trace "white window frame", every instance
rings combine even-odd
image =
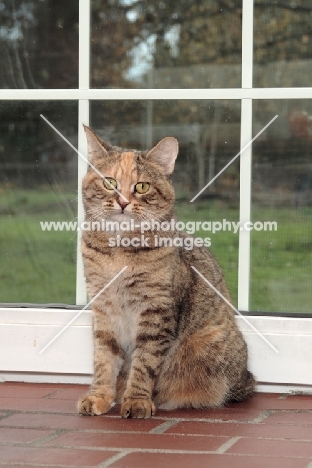
[[[1,308],[0,313],[0,381],[7,380],[35,382],[91,383],[92,373],[92,348],[91,311],[84,311],[76,321],[43,354],[38,353],[76,314],[77,310],[30,308]],[[90,89],[90,0],[79,0],[79,16],[82,20],[79,26],[79,89],[54,90],[46,89],[0,90],[0,100],[77,100],[79,104],[78,121],[78,149],[83,154],[88,154],[82,123],[89,124],[89,104],[91,100],[220,100],[241,100],[241,149],[252,139],[252,104],[254,99],[312,99],[312,88],[252,88],[253,56],[253,1],[243,0],[242,49],[242,87],[233,89],[157,89],[157,93],[154,89]],[[310,360],[312,353],[312,318],[297,318],[258,316],[248,318],[251,324],[267,337],[278,350],[279,354],[275,353],[244,321],[241,317],[237,317],[237,321],[245,336],[249,347],[250,359],[250,367],[257,377],[259,391],[312,391],[312,368]],[[238,310],[249,312],[250,258],[250,232],[242,231],[239,238],[238,294]],[[240,160],[240,221],[250,220],[251,211],[251,172],[252,150],[251,146],[242,153]],[[77,279],[76,284],[76,302],[81,305],[86,303],[87,296],[78,239]],[[78,182],[79,186],[86,171],[86,162],[78,158]],[[78,221],[83,219],[82,193],[78,194]]]

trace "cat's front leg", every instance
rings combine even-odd
[[[140,331],[136,339],[136,348],[133,354],[131,367],[126,389],[123,398],[121,408],[121,416],[127,418],[149,418],[155,414],[156,408],[152,400],[152,396],[156,380],[160,372],[161,368],[169,347],[173,339],[173,331],[162,323],[162,327],[155,330],[155,323],[151,322],[153,330]]]
[[[115,337],[115,334],[107,322],[101,316],[101,320],[94,319],[94,376],[92,385],[89,393],[81,398],[78,403],[78,410],[80,414],[89,415],[100,415],[109,411],[114,403],[116,395],[116,381],[123,362],[123,352]]]

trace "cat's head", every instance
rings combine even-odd
[[[144,222],[171,220],[174,214],[174,192],[170,179],[178,152],[178,141],[173,137],[165,138],[149,151],[128,150],[112,146],[98,137],[90,128],[84,127],[87,136],[89,159],[90,165],[87,173],[83,180],[83,200],[87,218],[94,221],[101,220],[110,220],[120,222],[133,220],[137,223]]]

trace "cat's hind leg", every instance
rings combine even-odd
[[[157,382],[155,402],[157,406],[162,409],[170,409],[187,407],[192,408],[216,407],[221,406],[224,402],[229,389],[228,379],[223,373],[216,370],[216,365],[211,366],[211,360],[203,350],[199,352],[189,343],[189,339],[179,345],[168,355],[163,369]]]
[[[230,389],[229,394],[227,398],[227,402],[240,402],[252,397],[255,390],[255,386],[256,382],[254,377],[252,373],[246,369],[245,369],[241,376],[241,377],[237,384]]]
[[[247,370],[247,355],[246,346],[240,334],[233,328],[229,333],[226,327],[207,325],[191,334],[180,338],[174,345],[168,354],[161,373],[157,382],[155,395],[155,403],[159,408],[170,409],[179,407],[210,408],[221,406],[231,399],[244,399],[252,393],[254,385],[253,376]],[[231,341],[235,342],[235,346],[231,345]]]

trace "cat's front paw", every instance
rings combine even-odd
[[[125,418],[149,418],[155,414],[156,408],[154,404],[151,400],[135,399],[128,398],[124,400],[121,406],[121,416]]]
[[[79,413],[85,415],[100,415],[106,413],[110,410],[112,406],[112,402],[110,402],[107,398],[93,395],[86,395],[79,400],[77,406]]]

